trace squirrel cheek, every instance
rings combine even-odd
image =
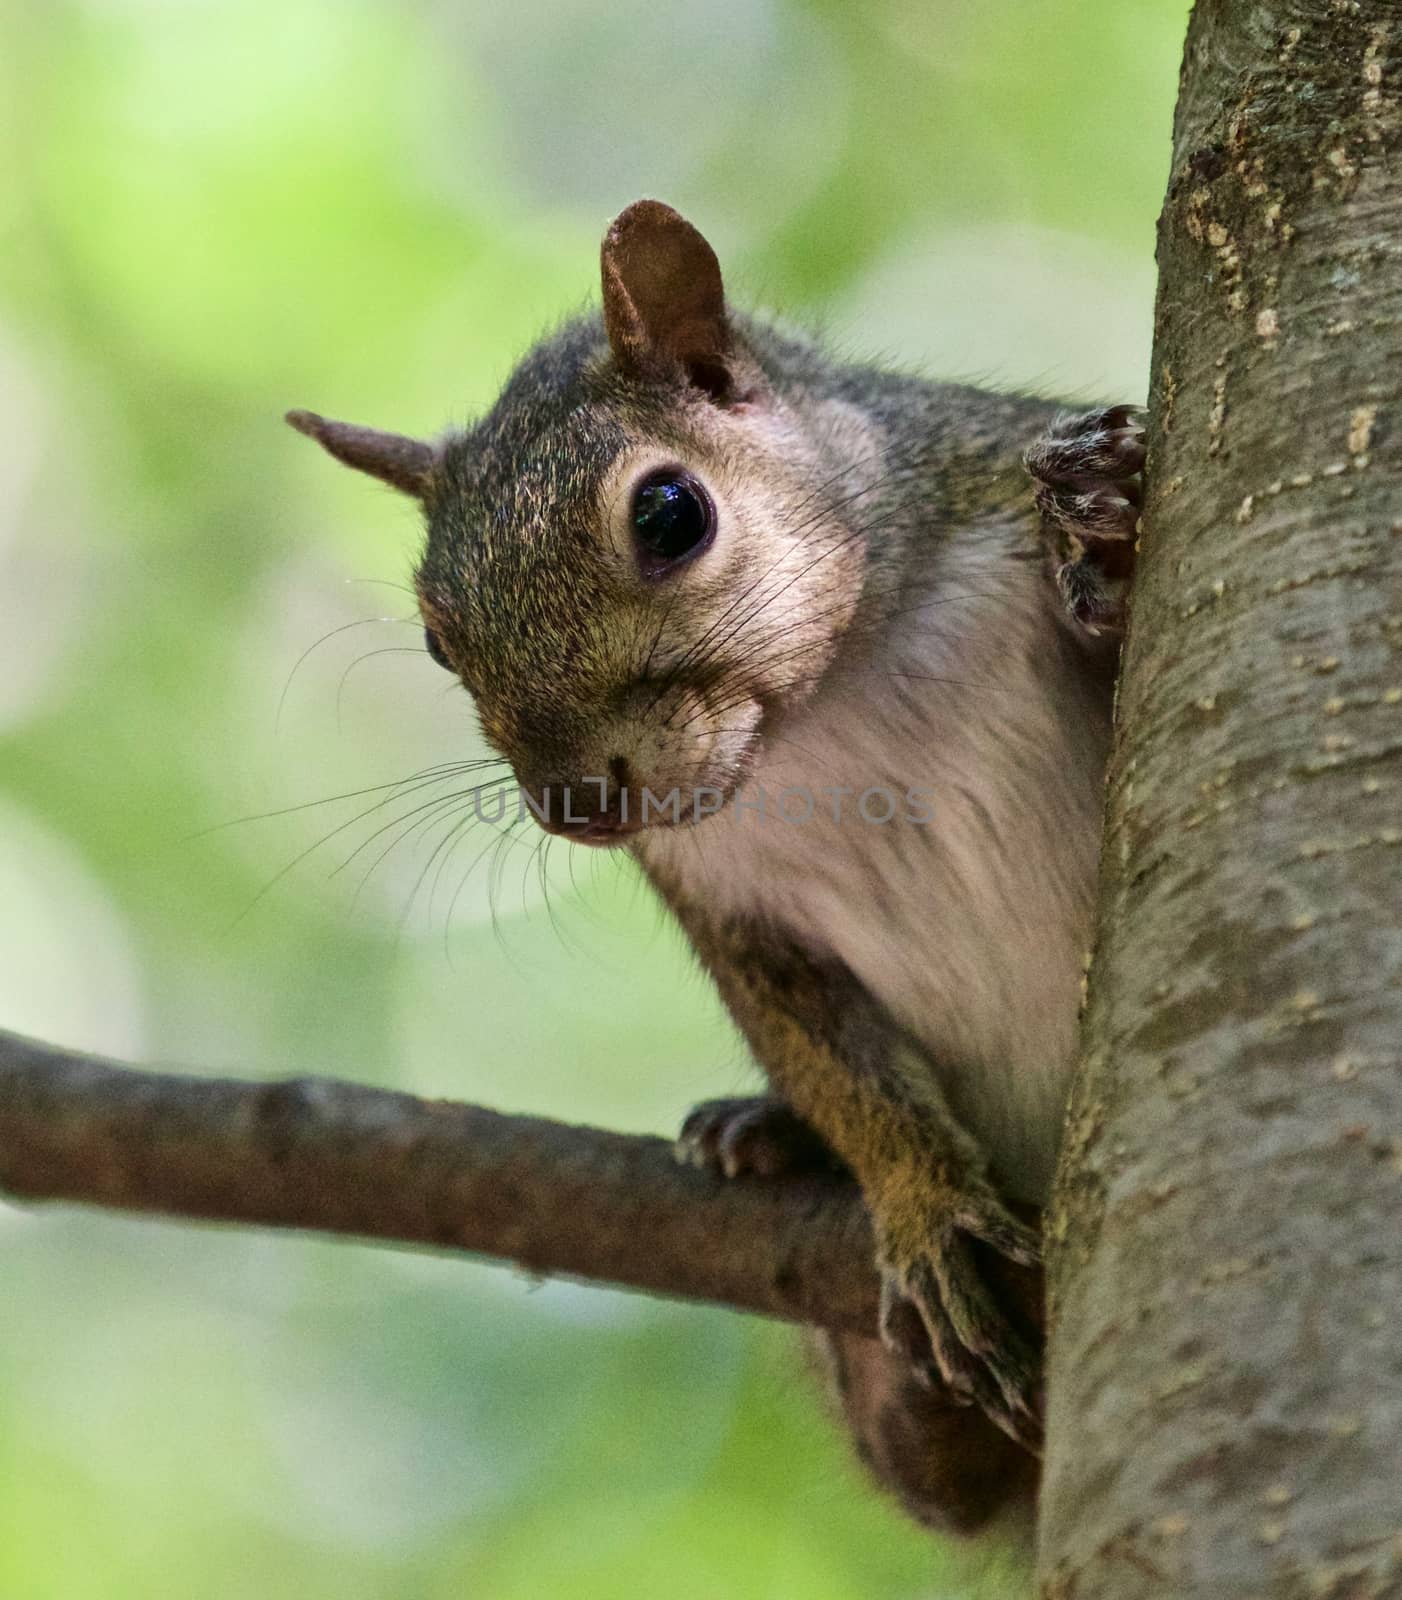
[[[701,761],[708,774],[705,781],[726,788],[741,775],[753,757],[764,712],[763,706],[758,699],[731,697],[697,722],[698,744],[704,751]]]

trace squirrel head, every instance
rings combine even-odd
[[[727,797],[746,779],[773,728],[812,692],[853,616],[867,561],[862,518],[847,511],[872,445],[858,411],[762,365],[758,338],[727,311],[716,254],[698,231],[667,205],[642,199],[616,217],[601,245],[603,311],[573,321],[536,347],[517,367],[491,411],[471,429],[430,444],[293,411],[287,419],[339,459],[421,500],[429,532],[416,580],[430,652],[473,693],[486,737],[508,760],[546,826],[593,844],[618,842],[643,822],[642,790],[655,797],[651,826],[693,820],[698,792]]]

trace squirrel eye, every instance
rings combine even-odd
[[[436,632],[430,627],[425,626],[424,631],[424,642],[428,654],[436,664],[449,671],[455,671],[444,650],[441,640]]]
[[[635,489],[632,511],[632,522],[639,544],[646,556],[654,558],[650,565],[670,564],[695,553],[707,542],[714,528],[714,508],[704,488],[692,476],[673,467],[651,472]]]

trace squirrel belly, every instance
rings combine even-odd
[[[1040,1203],[1050,1187],[1076,1039],[1081,969],[1090,931],[1110,707],[1107,685],[1063,627],[1054,595],[1038,565],[1016,558],[1028,535],[1014,506],[969,528],[909,543],[922,560],[904,575],[898,616],[876,629],[856,623],[812,698],[766,737],[760,763],[722,810],[691,827],[648,829],[634,847],[646,870],[665,881],[668,897],[704,907],[708,918],[755,917],[821,957],[841,961],[922,1052],[949,1108],[986,1153],[998,1188],[1012,1198]]]

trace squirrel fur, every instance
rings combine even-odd
[[[693,226],[658,201],[638,201],[617,218],[603,241],[603,310],[574,319],[527,354],[484,419],[432,445],[295,412],[288,418],[341,459],[419,498],[429,531],[416,582],[431,650],[473,692],[483,729],[557,832],[630,850],[681,924],[769,1081],[771,1098],[703,1106],[682,1131],[681,1153],[737,1176],[835,1158],[860,1182],[879,1241],[884,1301],[873,1339],[829,1342],[844,1409],[873,1468],[924,1521],[970,1528],[1031,1483],[1040,1426],[1039,1334],[998,1289],[989,1256],[1034,1264],[1039,1240],[1026,1215],[1048,1195],[1074,1053],[1082,960],[1089,943],[1117,638],[1130,568],[1143,435],[1128,407],[1067,416],[1048,403],[845,362],[726,305],[715,253]],[[962,1500],[954,1475],[929,1464],[952,1441],[1000,1467]],[[872,792],[922,796],[924,812],[871,821],[857,803]],[[641,790],[678,797],[677,815],[639,819]],[[664,506],[663,555],[639,542],[653,504]],[[550,806],[566,786],[593,799],[565,822]]]

